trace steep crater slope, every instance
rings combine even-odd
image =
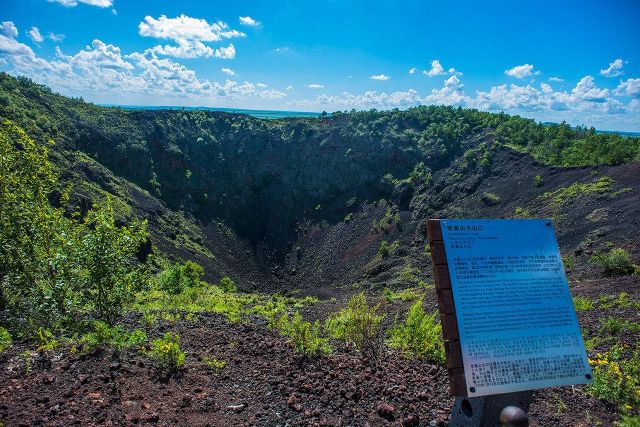
[[[621,163],[638,157],[638,141],[594,134],[592,130],[573,130],[566,125],[546,127],[526,119],[449,107],[420,107],[405,111],[336,113],[329,117],[262,120],[242,115],[200,111],[133,111],[101,107],[56,95],[45,87],[0,73],[0,117],[14,121],[39,141],[55,140],[52,156],[64,180],[74,183],[76,204],[84,211],[107,194],[114,198],[121,222],[138,217],[149,219],[152,241],[158,250],[174,259],[195,259],[205,267],[209,281],[229,274],[245,289],[304,288],[320,293],[332,286],[351,283],[398,284],[429,270],[421,224],[427,217],[501,217],[533,215],[557,217],[562,246],[577,246],[582,240],[593,246],[607,237],[624,239],[623,228],[613,224],[621,212],[628,223],[637,209],[637,166],[564,168],[546,166],[530,156],[550,162],[568,158],[574,163]],[[589,195],[587,204],[572,199],[547,209],[553,195],[543,195],[582,181],[587,184],[598,177],[613,175],[608,192]],[[388,256],[379,256],[383,241],[392,248]],[[581,205],[580,209],[565,209],[573,203]],[[543,183],[533,185],[537,175]]]

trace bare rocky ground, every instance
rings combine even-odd
[[[185,365],[177,375],[168,379],[162,377],[151,360],[133,352],[114,353],[108,349],[89,354],[71,353],[68,348],[49,353],[45,359],[33,360],[29,374],[19,354],[26,348],[19,344],[0,356],[0,417],[6,426],[127,425],[294,426],[367,426],[445,426],[454,400],[448,396],[448,386],[444,367],[420,360],[408,360],[383,347],[376,353],[365,354],[336,345],[332,355],[306,360],[294,353],[285,338],[267,329],[262,320],[254,319],[246,323],[230,323],[222,316],[202,314],[197,319],[170,324],[163,323],[147,329],[150,338],[161,336],[167,329],[179,333],[187,356]],[[579,386],[536,391],[530,413],[532,426],[581,425],[612,425],[617,418],[616,407],[588,396]],[[637,298],[640,283],[638,275],[613,279],[604,278],[579,281],[572,284],[574,294],[586,297],[609,295],[615,298],[621,290]],[[598,319],[606,316],[617,316],[640,322],[639,313],[633,309],[613,308],[604,312],[597,309],[579,312],[582,328],[597,330]],[[342,305],[343,301],[325,300],[309,307],[305,313],[308,318],[322,318]],[[394,313],[404,313],[408,302],[396,301],[382,308],[390,314],[386,321],[388,327]],[[227,361],[227,366],[216,374],[202,361],[205,356]],[[126,325],[134,328],[140,319],[132,315],[123,320]],[[620,336],[622,342],[637,343],[638,336]],[[427,305],[431,306],[434,298],[427,293]]]

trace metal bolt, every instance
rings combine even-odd
[[[501,411],[500,418],[500,425],[503,427],[529,427],[529,422],[527,414],[521,408],[514,406],[507,406]]]

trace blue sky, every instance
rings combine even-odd
[[[92,0],[2,0],[0,11],[0,70],[28,76],[66,95],[83,97],[92,102],[143,105],[180,105],[311,111],[405,108],[422,104],[448,104],[517,114],[543,121],[563,121],[605,129],[640,131],[640,4],[636,1],[438,1],[319,1],[255,2]]]

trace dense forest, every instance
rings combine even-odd
[[[139,111],[100,106],[62,96],[28,79],[0,73],[0,352],[28,372],[37,360],[45,370],[55,364],[54,352],[93,358],[110,348],[114,360],[152,359],[164,383],[201,363],[217,375],[230,362],[185,348],[176,332],[187,325],[214,323],[222,334],[256,333],[262,345],[291,350],[297,366],[334,352],[347,367],[353,354],[366,356],[362,365],[382,369],[384,352],[441,370],[445,353],[435,310],[429,253],[424,240],[423,220],[433,216],[552,217],[557,223],[566,266],[581,279],[600,287],[612,279],[616,295],[597,298],[592,292],[575,303],[603,316],[606,310],[637,317],[639,302],[630,289],[637,289],[639,241],[624,230],[637,225],[640,140],[564,124],[543,124],[521,117],[446,106],[422,106],[406,110],[337,112],[313,118],[259,119],[239,114],[205,111]],[[636,422],[640,405],[640,351],[637,345],[638,323],[585,317],[585,333],[597,365],[597,381],[580,395],[610,417]],[[283,392],[285,408],[305,417],[296,393]],[[404,419],[431,406],[428,398],[417,398]],[[373,396],[364,399],[383,420],[392,418]],[[0,426],[10,411],[0,405]],[[353,399],[355,391],[342,391],[342,399]],[[108,415],[122,423],[122,413]]]

